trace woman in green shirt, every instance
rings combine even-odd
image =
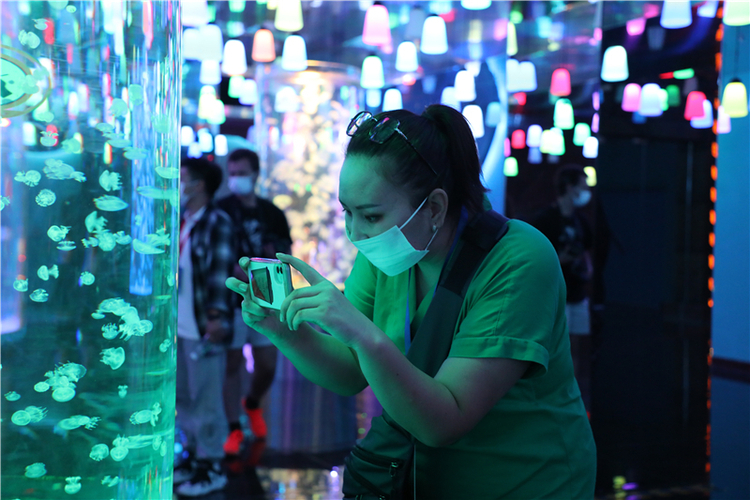
[[[243,320],[266,335],[309,380],[342,395],[354,395],[369,385],[390,417],[416,438],[416,496],[425,499],[545,498],[578,499],[593,498],[596,462],[594,441],[573,373],[565,315],[565,286],[554,248],[543,235],[522,221],[510,220],[507,234],[480,265],[463,302],[449,354],[434,379],[413,366],[404,354],[430,303],[444,264],[466,222],[484,210],[480,163],[471,130],[462,115],[451,107],[432,105],[420,116],[401,109],[374,116],[364,112],[354,117],[347,131],[351,138],[339,179],[339,198],[344,210],[348,237],[360,251],[343,293],[303,261],[281,253],[277,256],[300,271],[312,286],[296,290],[285,300],[278,315],[251,302],[246,284],[230,278],[227,286],[244,296]],[[331,335],[321,334],[307,323],[316,325]]]

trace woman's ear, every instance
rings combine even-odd
[[[446,191],[441,188],[435,188],[430,194],[428,198],[428,204],[430,209],[431,219],[434,225],[435,225],[439,228],[443,226],[447,215],[449,201]]]

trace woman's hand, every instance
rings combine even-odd
[[[281,253],[276,253],[277,258],[295,268],[308,282],[311,286],[294,290],[283,302],[280,309],[280,320],[286,323],[290,330],[297,330],[302,323],[307,322],[315,324],[348,346],[355,348],[372,329],[367,326],[374,326],[371,321],[352,305],[335,285],[326,279],[307,263],[293,256]]]
[[[243,299],[241,306],[243,321],[249,326],[257,330],[266,336],[277,335],[288,333],[286,326],[278,320],[277,316],[274,310],[262,307],[254,302],[251,297],[248,283],[233,277],[229,277],[225,282],[227,287],[231,290],[240,295]],[[250,262],[250,258],[244,257],[239,260],[239,267],[247,274],[247,269]]]

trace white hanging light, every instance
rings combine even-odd
[[[418,58],[416,45],[410,41],[405,41],[399,44],[397,51],[395,67],[397,71],[404,72],[416,72],[418,68]]]
[[[223,73],[229,76],[244,75],[248,68],[247,64],[245,47],[242,41],[235,39],[228,40],[224,46],[223,57],[221,68]]]
[[[470,102],[476,99],[475,80],[473,75],[468,70],[461,70],[456,73],[454,84],[456,99],[461,102]]]
[[[597,137],[591,136],[586,139],[583,146],[583,151],[582,153],[585,158],[596,158],[598,155],[598,147],[599,145]]]
[[[383,98],[383,102],[382,111],[389,111],[403,108],[402,98],[402,94],[399,90],[395,88],[390,89],[386,90]]]
[[[717,113],[717,134],[725,134],[731,132],[731,119],[729,115],[724,111],[723,106],[719,106]]]
[[[520,64],[518,60],[511,58],[506,58],[506,89],[509,94],[514,93],[520,91],[521,85],[519,77],[519,70]]]
[[[461,7],[467,10],[483,10],[487,8],[492,4],[491,0],[460,0]]]
[[[442,91],[440,101],[441,104],[452,107],[457,110],[460,110],[460,104],[455,94],[455,88],[451,86],[445,87]]]
[[[209,16],[208,6],[206,0],[192,0],[180,2],[180,14],[183,27],[184,26],[200,26],[204,25],[208,22]]]
[[[499,102],[495,101],[491,101],[487,106],[486,114],[485,119],[485,124],[489,127],[497,127],[501,121],[502,117],[502,107]]]
[[[448,51],[447,32],[445,22],[442,18],[436,15],[431,15],[425,19],[422,31],[420,50],[424,53],[433,55],[446,53]]]
[[[750,3],[745,0],[724,0],[723,5],[724,10],[722,20],[725,25],[732,26],[742,26],[750,24]]]
[[[384,85],[384,78],[383,65],[381,59],[375,55],[370,55],[365,58],[362,64],[361,77],[361,87],[367,89],[381,89]]]
[[[382,93],[380,89],[366,89],[366,103],[368,107],[372,108],[376,108],[380,106],[382,101]]]
[[[662,105],[661,88],[658,84],[652,83],[647,83],[641,88],[638,113],[643,116],[649,117],[660,116],[663,112]]]
[[[181,126],[180,140],[181,146],[188,146],[195,141],[195,134],[193,128],[190,126]]]
[[[626,49],[622,46],[611,46],[606,49],[603,58],[601,73],[602,80],[609,82],[617,82],[626,80],[629,76],[627,54]]]
[[[201,54],[202,53],[200,31],[195,28],[186,28],[183,33],[182,44],[182,57],[186,60],[200,60]]]
[[[698,7],[697,12],[698,16],[706,18],[713,18],[716,16],[719,0],[708,0]]]
[[[285,32],[293,32],[300,31],[303,27],[303,20],[302,9],[300,0],[278,0],[278,4],[276,10],[274,22],[274,26],[277,30]]]
[[[471,104],[465,107],[462,113],[468,122],[472,131],[472,133],[475,138],[479,138],[483,137],[485,133],[483,113],[481,107],[477,105]]]
[[[307,57],[306,43],[303,37],[298,35],[292,35],[287,37],[283,45],[281,66],[284,70],[291,71],[302,71],[306,70],[308,66]]]
[[[537,83],[536,70],[534,64],[530,61],[522,61],[518,67],[518,75],[519,91],[526,92],[534,92],[537,88]]]
[[[212,24],[207,24],[199,28],[200,48],[200,53],[197,59],[203,61],[207,60],[220,61],[222,60],[224,45],[222,32],[219,26]]]
[[[670,29],[675,29],[687,27],[692,23],[692,12],[689,0],[664,0],[660,18],[660,25],[665,28]]]
[[[213,144],[213,137],[210,132],[206,129],[200,129],[197,134],[198,138],[198,143],[200,148],[203,153],[208,153],[212,151],[214,147]]]
[[[199,80],[202,85],[217,85],[221,83],[221,70],[219,61],[215,60],[203,60],[201,64]]]
[[[540,147],[541,143],[543,130],[541,126],[537,124],[533,124],[528,127],[526,135],[526,145],[532,148],[536,148]]]
[[[247,79],[243,82],[243,86],[240,94],[239,99],[240,104],[247,105],[253,105],[257,103],[258,97],[257,84],[255,80],[251,79]]]
[[[299,108],[299,99],[294,89],[290,86],[284,86],[276,93],[274,104],[274,110],[279,113],[296,112]]]
[[[690,119],[690,123],[692,127],[698,129],[702,129],[711,128],[713,125],[713,108],[711,102],[707,99],[703,99],[703,116],[695,117]]]
[[[214,140],[214,151],[217,156],[226,156],[228,153],[228,142],[226,136],[222,134],[218,134]]]

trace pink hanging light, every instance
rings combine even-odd
[[[623,93],[622,105],[621,106],[624,111],[631,112],[637,111],[639,107],[641,92],[641,86],[636,83],[630,83],[625,86]]]
[[[550,94],[557,96],[568,96],[571,92],[571,88],[570,75],[567,69],[563,68],[557,68],[552,74],[550,90]]]
[[[273,33],[267,29],[260,29],[254,34],[252,53],[252,59],[257,62],[273,62],[276,58],[275,44],[274,42]]]
[[[511,147],[514,149],[523,149],[526,145],[526,139],[524,130],[518,129],[513,132],[511,136]]]
[[[687,120],[704,116],[703,100],[704,102],[706,99],[705,93],[698,91],[691,91],[688,95],[686,102],[686,106],[684,114],[684,118]]]
[[[637,18],[631,20],[626,23],[626,28],[628,35],[632,36],[636,36],[640,35],[644,32],[646,24],[646,19],[643,17]]]
[[[367,45],[382,46],[392,44],[391,32],[389,22],[389,14],[387,8],[381,4],[374,4],[368,8],[365,17],[362,39],[362,42]]]

